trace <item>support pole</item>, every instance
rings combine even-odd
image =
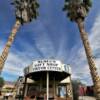
[[[72,84],[71,75],[68,77],[70,78],[70,82],[71,94],[71,99],[73,100],[73,88]]]
[[[26,87],[27,81],[27,76],[25,76],[25,80],[23,88],[23,99],[24,99]]]
[[[42,91],[42,87],[43,83],[42,78],[40,80],[40,93]]]
[[[49,72],[47,72],[47,100],[49,100]]]
[[[71,74],[68,78],[69,78],[70,83],[65,84],[67,85],[67,92],[66,90],[67,94],[67,98],[70,98],[70,100],[73,100],[73,90],[71,78]]]
[[[53,82],[54,80],[54,87],[53,85],[54,91],[54,98],[56,95],[56,89],[55,80],[55,76]]]

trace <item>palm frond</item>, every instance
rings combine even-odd
[[[38,11],[37,10],[39,7],[39,2],[38,4],[37,0],[14,0],[13,5],[14,3],[15,7],[16,18],[20,20],[22,22],[20,23],[25,23],[29,21],[32,21],[32,19],[36,19],[38,15],[37,13]]]
[[[84,4],[89,6],[90,8],[92,5],[92,0],[83,0],[83,2]]]
[[[67,14],[68,12],[67,17],[69,17],[72,22],[74,19],[74,21],[78,18],[82,18],[84,20],[88,13],[90,9],[91,4],[92,4],[91,0],[65,0],[65,2],[63,10],[63,12],[64,10]]]

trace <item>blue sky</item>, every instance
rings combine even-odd
[[[30,23],[28,23],[22,26],[21,27],[16,36],[16,38],[10,50],[10,52],[4,68],[2,74],[2,75],[6,81],[7,80],[15,81],[16,79],[19,75],[23,75],[23,68],[24,68],[28,65],[34,60],[45,58],[54,58],[60,60],[64,63],[66,64],[70,64],[72,69],[72,77],[74,78],[81,79],[83,83],[90,84],[88,85],[92,84],[92,82],[86,59],[79,32],[76,23],[74,23],[70,22],[68,18],[66,18],[65,14],[62,10],[64,2],[64,0],[39,0],[40,5],[39,12],[39,16],[37,20],[34,20]],[[98,68],[98,72],[100,73],[100,68],[98,67],[100,64],[100,13],[100,3],[95,0],[93,2],[93,6],[88,16],[85,21],[86,29],[86,30],[89,34],[89,39],[93,50],[93,54],[98,58],[94,59],[96,60],[96,64]],[[16,20],[15,18],[14,7],[10,4],[12,0],[0,0],[0,49],[0,53],[1,55],[2,51],[14,24]]]

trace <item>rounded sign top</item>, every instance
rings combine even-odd
[[[25,68],[24,73],[27,74],[34,72],[33,73],[35,72],[46,71],[52,71],[63,72],[70,73],[70,69],[69,66],[65,65],[67,64],[62,64],[62,62],[58,60],[48,59],[44,59],[46,60],[39,60],[33,61],[31,65],[30,66]]]

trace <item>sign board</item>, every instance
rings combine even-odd
[[[37,60],[39,61],[34,61],[33,64],[33,72],[40,71],[62,71],[62,66],[61,68],[62,65],[60,61],[52,60]]]
[[[30,66],[25,68],[24,73],[26,74],[34,72],[45,71],[51,71],[64,72],[69,73],[69,66],[66,65],[61,63],[61,61],[57,60],[35,60],[37,61],[33,61],[33,62]]]

